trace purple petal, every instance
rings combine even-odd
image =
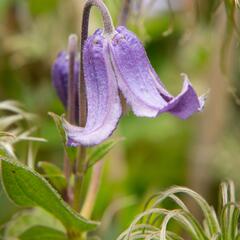
[[[121,91],[129,104],[132,108],[134,113],[139,116],[155,117],[158,113],[160,109],[164,108],[167,104],[163,96],[160,95],[154,81],[154,74],[146,56],[143,46],[139,42],[137,38],[132,36],[128,31],[121,27],[117,29],[119,31],[114,38],[111,45],[112,57],[114,64],[115,70],[117,74],[118,78],[118,84]]]
[[[58,54],[58,55],[52,67],[52,79],[53,85],[56,91],[58,96],[66,109],[67,106],[68,92],[68,85],[69,65],[69,60],[67,52],[63,51]],[[78,58],[75,62],[74,73],[74,80],[76,87],[76,92],[75,90],[76,98],[76,106],[77,104],[76,111],[76,121],[78,118],[78,86],[79,64],[80,64]]]
[[[142,44],[134,34],[129,31],[124,27],[117,27],[117,33],[112,41],[111,47],[112,59],[118,82],[119,87],[127,101],[131,106],[135,115],[139,116],[154,117],[163,112],[169,112],[181,118],[185,118],[200,110],[200,101],[191,85],[185,83],[184,86],[183,91],[175,98],[168,92],[152,67]]]
[[[57,58],[54,63],[52,69],[52,79],[53,85],[60,99],[65,107],[67,106],[67,96],[68,78],[68,66],[67,53],[65,52],[60,52],[57,57]]]
[[[88,146],[99,144],[110,136],[116,127],[121,114],[121,110],[120,99],[118,93],[118,89],[115,75],[112,68],[109,55],[109,46],[108,39],[104,39],[99,30],[93,36],[89,37],[85,44],[83,52],[85,85],[86,85],[87,105],[88,112],[87,113],[87,122],[85,127],[83,128],[71,125],[65,122],[64,126],[65,128],[68,140],[68,145],[75,146],[81,145]]]
[[[197,95],[190,82],[185,74],[182,74],[182,75],[184,79],[183,88],[180,94],[168,102],[168,107],[159,112],[167,112],[167,111],[176,116],[182,119],[186,119],[196,112],[201,111],[204,104],[200,102],[200,101]]]

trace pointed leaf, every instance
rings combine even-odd
[[[34,226],[25,231],[24,233],[19,236],[19,240],[66,240],[68,239],[65,233],[62,232],[58,230],[44,226]]]
[[[77,152],[77,148],[76,148],[69,146],[66,145],[66,137],[64,129],[62,123],[63,120],[62,117],[58,116],[57,114],[53,113],[50,112],[49,114],[53,119],[58,130],[60,135],[61,135],[62,141],[64,145],[65,150],[70,160],[73,161],[75,160]]]
[[[61,135],[62,139],[64,142],[65,144],[66,138],[65,133],[63,128],[62,125],[61,117],[54,113],[50,112],[47,114],[52,117],[55,123],[60,135]]]
[[[68,231],[73,232],[77,232],[88,231],[96,228],[98,224],[96,222],[90,221],[84,218],[78,214],[67,205],[61,198],[48,182],[41,175],[34,171],[24,166],[17,162],[10,161],[6,159],[2,159],[2,178],[3,184],[8,195],[11,200],[16,204],[23,207],[30,207],[39,206],[55,216],[55,217],[61,221]]]
[[[57,190],[61,192],[66,188],[67,184],[66,178],[65,177],[63,173],[60,168],[59,168],[55,165],[51,163],[47,162],[39,162],[38,165],[39,167],[43,169],[43,170],[46,175],[46,176],[52,184]]]
[[[117,139],[119,140],[111,140],[102,144],[94,149],[90,154],[88,158],[88,161],[87,168],[89,168],[91,167],[105,156],[115,145],[121,141],[123,140],[121,139]]]

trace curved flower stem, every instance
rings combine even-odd
[[[84,77],[83,60],[83,50],[84,44],[88,36],[88,31],[90,12],[91,8],[94,6],[98,8],[102,14],[104,27],[104,35],[112,35],[115,30],[113,24],[112,19],[108,10],[104,3],[100,0],[87,0],[84,6],[83,11],[82,23],[81,34],[81,39],[80,64],[80,68],[79,99],[79,103],[80,108],[79,115],[79,123],[80,127],[84,127],[86,125],[87,111],[87,101],[86,97]],[[86,147],[80,145],[78,152],[78,156],[76,160],[74,172],[75,173],[74,186],[74,192],[73,207],[79,212],[81,208],[81,194],[82,186],[86,168]]]
[[[102,0],[87,0],[84,6],[83,12],[82,25],[81,38],[82,42],[81,43],[81,47],[83,48],[84,43],[88,36],[88,31],[89,19],[90,11],[93,6],[97,7],[100,11],[102,15],[104,27],[104,33],[107,34],[112,34],[115,30],[114,28],[112,19],[110,14],[109,11],[106,6],[103,2]]]

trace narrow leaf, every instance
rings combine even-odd
[[[87,167],[89,168],[93,166],[93,165],[104,157],[115,145],[121,141],[123,140],[121,139],[117,139],[119,140],[111,140],[107,142],[102,144],[94,149],[90,154],[88,158],[88,163]]]
[[[62,117],[61,117],[54,113],[50,112],[49,114],[53,119],[57,128],[62,139],[63,145],[64,143],[64,148],[69,158],[72,162],[75,160],[77,152],[77,148],[72,147],[68,147],[66,144],[66,137],[64,129],[62,123]]]
[[[61,117],[54,113],[50,112],[48,114],[52,117],[55,123],[60,135],[61,135],[63,142],[65,143],[66,138],[64,128],[63,130],[62,124]]]
[[[11,111],[17,113],[21,113],[23,112],[22,108],[23,110],[23,105],[20,103],[16,101],[11,100],[8,100],[0,102],[0,110],[4,110]]]
[[[34,226],[25,231],[24,233],[19,236],[19,240],[66,240],[68,239],[65,233],[62,232],[58,230],[44,226]]]
[[[48,182],[47,180],[43,178],[40,174],[24,166],[17,162],[13,162],[3,158],[2,161],[2,178],[3,184],[8,195],[11,200],[16,204],[23,207],[30,207],[39,206],[55,216],[58,220],[59,219],[69,232],[76,232],[87,231],[92,230],[96,228],[98,224],[96,222],[90,221],[84,218],[78,214],[67,205],[61,198]]]

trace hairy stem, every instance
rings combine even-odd
[[[89,20],[90,11],[93,6],[97,7],[100,11],[102,15],[104,27],[104,33],[107,34],[111,34],[113,33],[115,29],[114,28],[112,19],[110,14],[109,11],[105,5],[102,0],[88,0],[85,4],[83,12],[82,26],[81,37],[82,42],[81,45],[83,47],[84,42],[87,38],[88,34],[88,30]]]
[[[112,19],[108,10],[104,3],[100,0],[88,0],[85,4],[83,10],[82,24],[81,31],[81,40],[80,63],[80,69],[79,100],[80,105],[79,118],[79,124],[82,128],[86,125],[87,111],[87,101],[86,96],[84,76],[83,61],[83,52],[84,44],[88,36],[88,31],[90,12],[91,8],[94,6],[98,8],[102,14],[104,26],[104,34],[111,35],[115,30],[113,24]],[[75,165],[74,195],[73,206],[79,212],[81,208],[81,194],[84,177],[85,173],[86,159],[86,147],[80,145],[78,155]]]

